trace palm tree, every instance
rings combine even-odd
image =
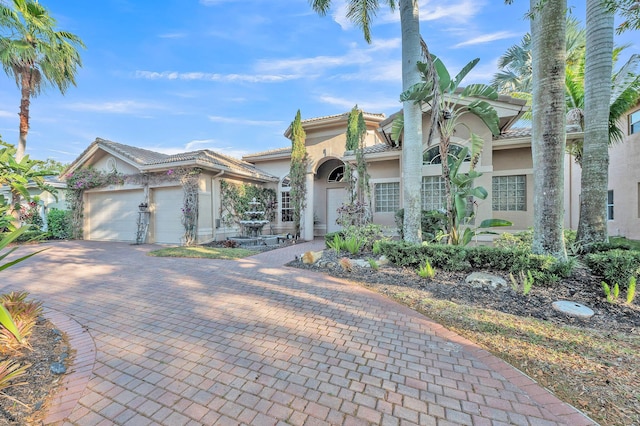
[[[48,85],[57,87],[63,95],[71,83],[76,86],[77,67],[82,65],[78,49],[86,47],[78,36],[68,32],[56,30],[56,21],[37,0],[13,0],[13,9],[0,3],[0,26],[8,35],[0,37],[0,61],[7,75],[14,78],[21,91],[19,138],[16,155],[18,163],[24,156],[29,125],[29,116],[30,98],[36,96]]]
[[[586,22],[587,32],[584,79],[584,138],[582,154],[580,213],[577,239],[584,244],[607,241],[606,206],[607,198],[609,157],[608,148],[610,140],[609,131],[610,102],[612,90],[611,84],[614,25],[614,14],[607,10],[601,0],[586,0],[587,11]]]
[[[423,81],[412,86],[401,94],[401,100],[414,102],[419,105],[428,104],[435,122],[440,139],[439,146],[446,201],[447,201],[447,226],[448,242],[457,244],[459,239],[457,232],[458,218],[465,216],[467,196],[454,197],[452,193],[452,178],[451,167],[457,163],[450,160],[449,150],[451,138],[459,125],[463,116],[470,113],[481,119],[495,136],[500,134],[498,113],[487,100],[498,100],[498,92],[490,86],[483,84],[472,84],[457,92],[463,79],[475,66],[480,60],[477,58],[468,63],[453,79],[444,64],[438,57],[432,55],[432,63],[438,79],[432,79],[430,64],[419,62],[418,67],[423,77]],[[470,138],[472,142],[472,156],[474,162],[478,160],[483,142],[477,135],[471,133]],[[403,124],[403,117],[399,116],[394,123],[393,139],[398,140]],[[466,98],[474,99],[467,105],[460,105],[459,101]],[[478,193],[472,194],[481,199],[483,194]],[[458,161],[456,169],[461,165]]]
[[[421,208],[421,169],[422,127],[422,112],[420,106],[412,101],[403,101],[403,107],[405,122],[405,130],[402,149],[403,159],[402,163],[403,185],[404,229],[404,237],[408,242],[421,243],[421,228],[420,224]],[[413,85],[420,82],[421,77],[416,64],[421,60],[422,48],[419,26],[419,15],[418,0],[399,0],[402,40],[402,71],[403,91],[407,90]],[[364,37],[367,42],[371,42],[370,24],[379,7],[378,1],[358,0],[349,0],[347,14],[347,18],[363,30]],[[324,16],[330,8],[331,0],[311,0],[311,4],[314,10]],[[392,10],[396,8],[396,0],[385,0]]]
[[[567,18],[567,61],[565,87],[566,97],[567,120],[579,125],[584,131],[585,56],[586,32],[574,18]],[[512,46],[502,55],[499,61],[500,72],[494,75],[491,85],[497,89],[500,93],[531,101],[531,51],[530,34],[526,34],[519,45]],[[631,107],[635,106],[640,96],[640,77],[637,73],[640,63],[640,55],[633,54],[623,66],[611,76],[612,90],[610,102],[608,126],[609,130],[610,144],[623,141],[623,134],[617,122]],[[582,143],[575,142],[567,147],[569,153],[573,155],[577,163],[581,165],[582,159]],[[619,56],[629,45],[614,47],[612,56],[614,67]],[[522,117],[531,120],[530,111]]]
[[[533,98],[532,99],[532,146],[534,177],[534,232],[532,250],[535,254],[549,254],[561,261],[566,261],[566,253],[563,236],[564,208],[564,155],[566,139],[565,94],[564,88],[566,63],[566,0],[546,2],[542,5],[538,4],[538,0],[530,0],[531,10],[535,12],[535,19],[531,20]]]

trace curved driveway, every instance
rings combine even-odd
[[[50,249],[4,272],[0,292],[25,289],[44,302],[51,318],[71,335],[77,353],[75,367],[46,422],[83,425],[225,425],[244,424],[267,425],[411,425],[505,425],[591,424],[590,420],[560,401],[513,368],[414,311],[356,285],[317,273],[282,266],[297,253],[322,246],[320,242],[300,244],[236,261],[159,258],[145,256],[154,246],[79,241],[50,244]]]

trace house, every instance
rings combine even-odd
[[[84,238],[94,240],[135,241],[141,216],[139,204],[148,205],[148,225],[144,241],[175,244],[183,242],[185,185],[180,173],[197,168],[195,198],[197,202],[197,241],[222,240],[240,234],[239,228],[223,220],[222,183],[257,185],[275,191],[277,200],[276,213],[265,233],[280,234],[293,232],[289,174],[291,147],[250,154],[239,160],[207,150],[171,155],[162,154],[97,138],[68,169],[68,173],[88,167],[107,172],[116,172],[127,177],[120,182],[88,189],[82,194],[84,205]],[[476,169],[484,174],[474,183],[486,188],[490,194],[486,200],[475,200],[474,207],[478,219],[497,218],[510,220],[514,225],[503,229],[512,232],[528,229],[533,223],[533,172],[530,129],[513,128],[525,110],[525,101],[501,95],[492,105],[499,114],[501,135],[494,137],[479,118],[468,115],[453,137],[451,150],[455,152],[467,143],[469,132],[477,133],[485,142],[482,156]],[[343,179],[345,163],[355,163],[353,152],[345,152],[348,113],[303,120],[309,164],[306,177],[307,205],[301,221],[301,237],[307,240],[337,230],[337,208],[345,201],[346,191]],[[364,150],[370,176],[373,220],[395,233],[395,213],[402,205],[402,150],[389,138],[394,115],[388,118],[381,114],[363,113],[367,128]],[[640,159],[640,105],[628,115],[627,142],[611,148],[609,226],[610,234],[640,238],[640,177],[634,167]],[[422,186],[422,203],[425,210],[444,208],[444,192],[438,148],[436,139],[431,146],[423,145]],[[565,165],[565,228],[577,229],[579,213],[580,168],[567,154]],[[582,139],[580,128],[568,126],[567,144]],[[424,110],[423,123],[425,130],[430,122],[429,111]],[[284,136],[291,136],[289,127]]]
[[[44,226],[46,230],[46,214],[52,209],[66,210],[65,191],[66,183],[55,176],[47,176],[43,178],[46,185],[55,189],[55,194],[41,189],[33,182],[29,182],[27,185],[27,189],[30,195],[31,199],[37,199],[38,207],[38,211],[43,220]],[[11,198],[11,192],[9,186],[0,186],[0,196],[4,197],[5,201],[10,202]]]

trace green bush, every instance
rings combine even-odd
[[[57,239],[70,239],[72,236],[72,220],[71,211],[64,210],[52,209],[47,213],[47,223],[48,231],[52,238]]]
[[[619,249],[614,249],[598,253],[592,253],[585,256],[585,261],[587,265],[592,271],[595,274],[603,277],[605,281],[613,285],[617,283],[621,285],[627,285],[631,278],[640,275],[640,252],[636,251]]]
[[[525,250],[509,249],[483,246],[471,247],[423,243],[422,245],[408,243],[404,241],[388,241],[380,243],[380,250],[391,262],[399,266],[418,268],[428,258],[431,265],[446,271],[468,271],[474,269],[491,269],[514,273],[530,271],[533,278],[536,282],[549,284],[559,281],[561,277],[569,276],[573,270],[574,262],[559,263],[551,256],[534,255]]]
[[[446,221],[447,219],[445,214],[437,210],[422,210],[421,215],[421,221],[422,241],[435,242],[438,232],[446,230]],[[395,214],[395,221],[401,238],[404,238],[403,220],[404,218],[404,209],[400,209]]]
[[[335,240],[335,236],[337,235],[342,239],[344,239],[344,235],[341,231],[338,231],[334,232],[328,233],[324,235],[325,242],[325,246],[328,248],[332,248],[331,245]]]
[[[376,241],[387,239],[384,234],[382,226],[371,223],[362,226],[357,226],[353,225],[345,228],[341,231],[346,242],[354,239],[360,242],[361,244],[360,250],[367,252],[371,252],[373,250],[373,246]]]

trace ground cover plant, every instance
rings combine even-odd
[[[510,363],[556,394],[559,398],[573,405],[601,424],[614,425],[640,424],[640,308],[637,299],[627,303],[628,281],[620,282],[620,298],[608,302],[602,286],[603,277],[588,267],[584,256],[572,257],[569,262],[560,264],[548,257],[530,255],[530,231],[519,235],[506,234],[497,241],[499,248],[483,247],[455,247],[435,244],[413,245],[395,241],[374,243],[377,253],[365,252],[354,255],[345,250],[325,250],[323,258],[314,265],[305,265],[298,261],[292,262],[291,266],[314,269],[347,279],[401,302],[476,343]],[[479,270],[501,276],[508,284],[504,289],[472,288],[464,281],[470,272]],[[589,320],[572,317],[552,309],[552,303],[558,300],[570,300],[586,305],[596,312]],[[633,247],[635,242],[612,239],[599,253]],[[433,278],[425,279],[415,272],[424,267],[426,259],[436,269]],[[617,273],[624,275],[635,266],[633,262],[619,262]],[[373,258],[377,268],[356,267],[358,258],[368,261]],[[568,246],[575,245],[575,232],[567,232]],[[381,253],[398,264],[385,265],[380,260]],[[598,266],[602,272],[606,270],[606,264]],[[633,252],[623,259],[635,257]]]
[[[211,247],[202,246],[180,246],[176,247],[169,247],[151,251],[147,254],[150,256],[161,257],[176,257],[195,258],[218,259],[236,259],[246,257],[258,253],[258,251],[241,248]]]

